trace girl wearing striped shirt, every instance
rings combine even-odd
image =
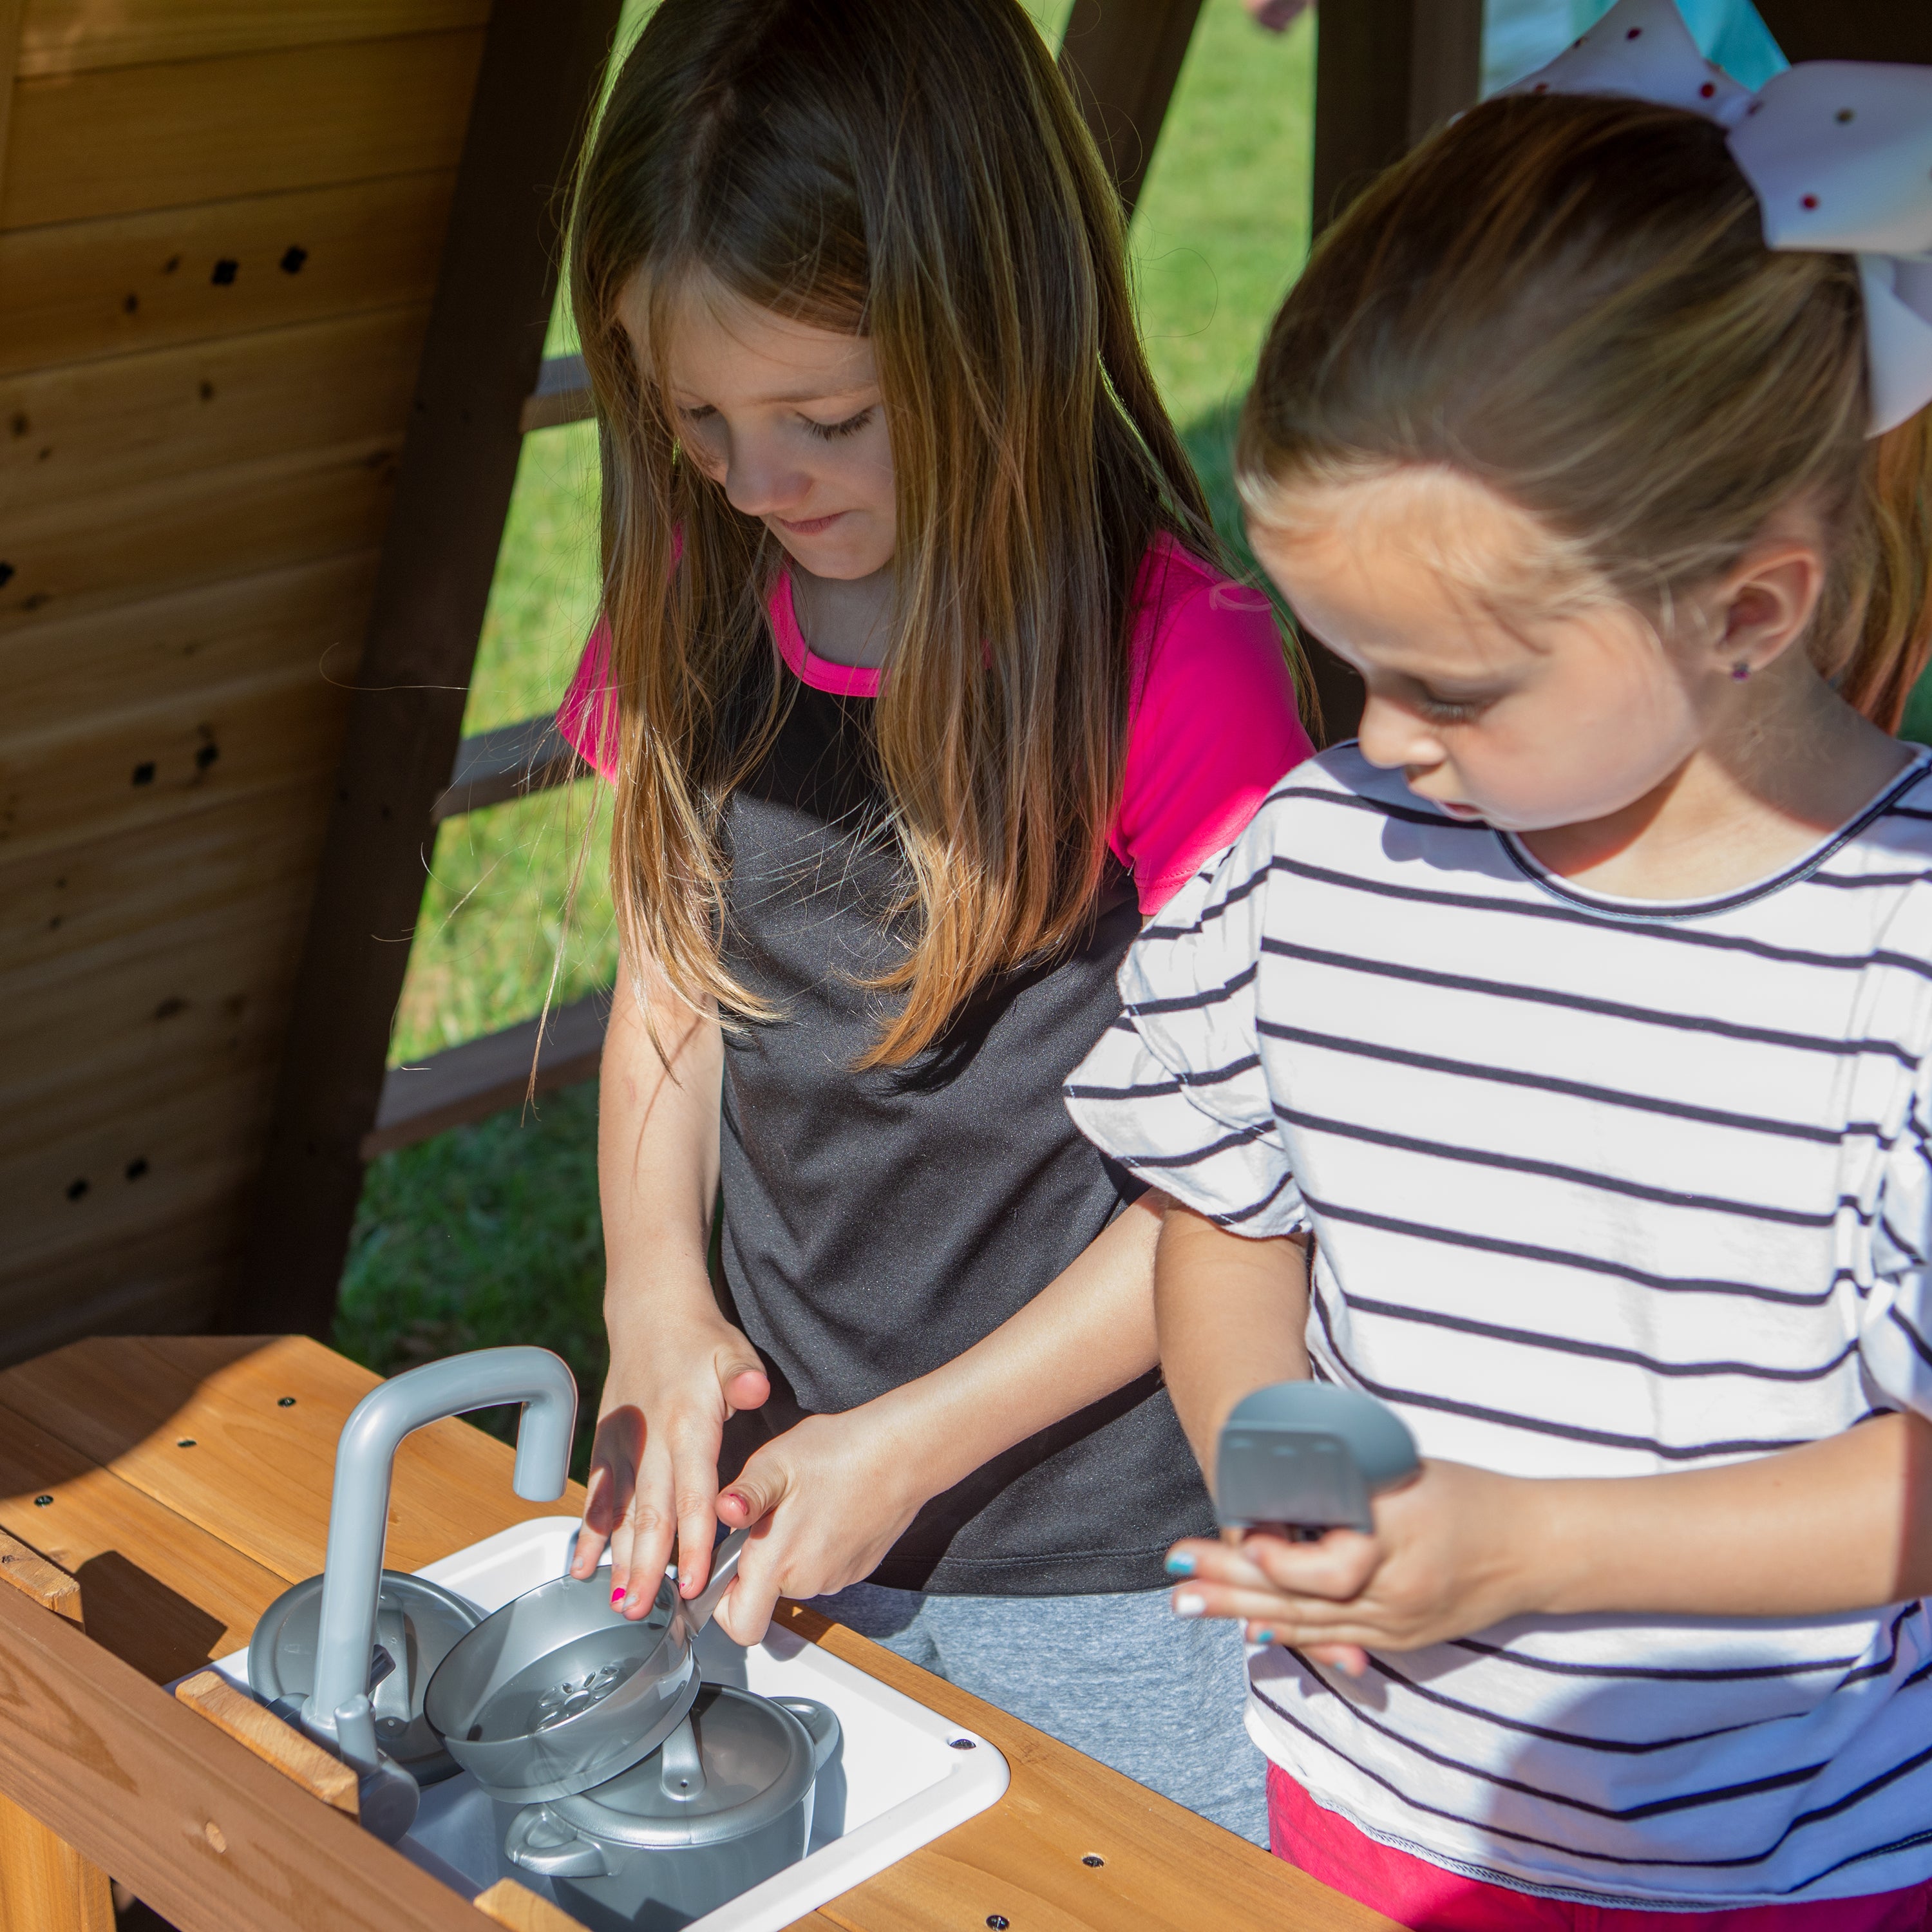
[[[1103,1148],[1170,1196],[1156,1271],[1162,1362],[1182,1422],[1204,1464],[1234,1403],[1258,1385],[1306,1375],[1364,1389],[1396,1407],[1424,1453],[1420,1479],[1377,1502],[1375,1534],[1178,1544],[1176,1612],[1245,1621],[1252,1640],[1249,1730],[1267,1754],[1273,1842],[1282,1856],[1413,1928],[1474,1929],[1672,1916],[1850,1932],[1922,1924],[1932,1846],[1932,769],[1891,735],[1928,644],[1929,329],[1916,364],[1876,326],[1894,265],[1774,232],[1781,197],[1830,203],[1829,130],[1885,119],[1860,74],[1917,93],[1907,131],[1923,142],[1932,70],[1792,70],[1816,114],[1766,87],[1762,116],[1694,52],[1682,105],[1550,84],[1472,110],[1366,194],[1330,233],[1273,328],[1245,422],[1241,460],[1255,548],[1304,621],[1364,676],[1361,737],[1289,773],[1225,859],[1162,910],[1122,968],[1124,1012],[1069,1085],[1074,1117]],[[1624,4],[1604,24],[1619,40],[1664,32],[1668,2]]]

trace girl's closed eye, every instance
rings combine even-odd
[[[802,418],[811,433],[821,440],[832,442],[851,435],[866,428],[875,414],[878,406],[872,404],[849,417],[836,422],[824,423],[808,417]]]
[[[1413,686],[1412,705],[1419,715],[1430,722],[1446,724],[1473,722],[1496,702],[1500,693],[1486,692],[1453,698],[1440,694],[1418,680]]]

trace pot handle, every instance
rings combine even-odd
[[[780,1696],[773,1700],[800,1720],[812,1741],[814,1774],[821,1770],[839,1745],[842,1732],[836,1712],[823,1703],[803,1696]]]
[[[512,1863],[538,1876],[547,1877],[600,1877],[610,1875],[599,1845],[582,1838],[542,1805],[526,1808],[513,1822],[505,1841],[505,1854]]]

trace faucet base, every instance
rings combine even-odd
[[[452,1776],[458,1768],[422,1715],[424,1694],[437,1666],[460,1639],[482,1620],[476,1607],[451,1591],[409,1574],[385,1570],[382,1574],[368,1689],[376,1743],[382,1754],[422,1785]],[[248,1651],[250,1684],[282,1715],[298,1724],[314,1684],[322,1579],[317,1576],[293,1586],[269,1605],[257,1625]]]

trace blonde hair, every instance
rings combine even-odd
[[[880,1034],[865,1064],[902,1063],[934,1041],[976,986],[1076,942],[1091,918],[1125,760],[1134,580],[1150,544],[1163,531],[1205,556],[1218,556],[1204,497],[1156,392],[1133,323],[1118,203],[1064,83],[1016,0],[664,0],[620,74],[580,169],[571,232],[572,295],[600,420],[605,604],[620,720],[612,881],[627,952],[655,963],[686,999],[716,998],[727,1018],[767,1013],[722,957],[730,869],[722,837],[728,800],[770,746],[788,698],[764,610],[783,553],[680,453],[660,370],[641,370],[618,309],[639,275],[653,317],[694,274],[765,310],[872,340],[896,471],[895,640],[873,713],[878,772],[911,884],[896,922],[904,955],[883,978]]]
[[[1767,250],[1755,198],[1715,126],[1690,113],[1628,100],[1555,96],[1501,98],[1471,110],[1380,178],[1326,235],[1271,328],[1243,422],[1238,460],[1244,500],[1264,524],[1304,484],[1406,466],[1446,466],[1482,482],[1536,517],[1568,554],[1616,595],[1651,609],[1734,563],[1779,507],[1801,499],[1816,506],[1830,534],[1827,587],[1807,643],[1815,664],[1860,711],[1894,730],[1932,640],[1932,440],[1926,412],[1881,439],[1868,440],[1862,296],[1852,257]]]

